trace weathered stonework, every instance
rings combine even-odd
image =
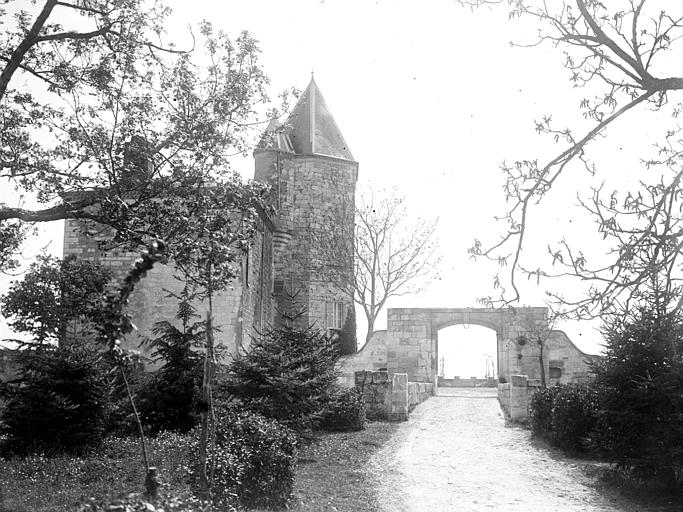
[[[547,308],[524,308],[522,316],[513,310],[478,308],[400,308],[388,310],[387,330],[376,332],[368,343],[356,354],[342,358],[338,367],[347,376],[360,369],[373,370],[383,368],[392,373],[406,373],[411,382],[425,382],[437,385],[438,331],[451,325],[472,324],[488,327],[496,332],[498,377],[504,379],[511,375],[526,375],[532,382],[541,380],[540,347],[532,342],[519,344],[519,337],[529,335],[528,326],[530,322],[541,325],[546,322]],[[583,353],[571,342],[563,331],[551,331],[545,345],[543,361],[547,384],[587,381],[590,377],[589,363],[597,357]]]
[[[410,412],[414,407],[434,394],[432,384],[409,382],[407,374],[398,374],[381,371],[357,371],[354,376],[355,387],[361,391],[366,407],[366,416],[370,420],[407,421]]]
[[[230,283],[230,288],[213,297],[214,323],[218,329],[215,336],[216,342],[226,349],[225,356],[233,355],[242,348],[248,346],[250,338],[272,320],[273,302],[271,293],[272,271],[272,231],[262,222],[243,264],[243,269],[248,269],[248,276],[244,274]],[[144,338],[152,335],[152,329],[155,323],[162,320],[174,320],[177,310],[177,300],[168,293],[180,294],[185,283],[176,278],[177,272],[172,263],[167,265],[158,264],[139,282],[129,300],[128,310],[137,329],[126,340],[127,348],[146,353],[140,346]],[[98,239],[82,234],[78,220],[66,220],[64,235],[64,256],[75,255],[82,259],[97,262],[112,270],[114,285],[123,279],[138,255],[134,253],[118,251],[101,251],[97,244]],[[207,302],[195,302],[195,306],[203,319],[208,309]]]

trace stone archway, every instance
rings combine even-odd
[[[526,373],[522,359],[510,356],[514,343],[510,343],[525,330],[519,324],[515,310],[507,309],[473,308],[402,308],[388,310],[387,335],[387,371],[398,373],[407,373],[410,381],[425,382],[434,382],[438,371],[437,350],[437,338],[439,330],[454,325],[479,325],[491,329],[496,333],[497,345],[497,369],[499,377],[513,373]],[[545,322],[547,317],[547,308],[525,308],[525,317],[538,322]]]
[[[357,353],[340,359],[339,368],[346,383],[353,386],[353,372],[361,370],[383,370],[393,373],[408,374],[408,381],[434,384],[436,389],[438,369],[437,342],[438,331],[449,326],[463,324],[479,325],[493,330],[496,334],[498,378],[507,378],[511,375],[522,374],[533,380],[540,379],[539,347],[535,343],[518,344],[520,336],[528,334],[528,323],[540,324],[547,321],[547,307],[525,307],[504,309],[480,308],[404,308],[388,310],[387,329],[375,332],[371,340]],[[544,353],[544,367],[546,375],[551,375],[550,368],[560,375],[548,383],[580,382],[590,375],[588,361],[596,357],[581,352],[562,331],[552,330],[546,342]]]

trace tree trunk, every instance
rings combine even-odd
[[[547,387],[546,383],[546,379],[544,361],[544,344],[542,343],[540,344],[539,345],[540,351],[539,355],[539,359],[541,374],[541,385],[543,388]]]
[[[370,340],[374,332],[374,323],[375,319],[373,317],[372,319],[368,318],[368,324],[366,336],[366,345]]]
[[[199,495],[201,499],[210,502],[212,498],[211,494],[211,482],[209,478],[207,469],[210,439],[210,431],[212,430],[213,408],[211,386],[213,379],[214,364],[215,360],[214,349],[214,343],[212,325],[211,308],[208,309],[206,321],[206,347],[205,358],[203,368],[202,397],[201,424],[199,454]]]

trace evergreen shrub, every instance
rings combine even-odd
[[[321,414],[319,427],[324,430],[331,431],[358,431],[365,429],[366,415],[365,403],[360,392],[357,388],[340,388],[331,395]]]
[[[153,332],[155,337],[144,341],[154,349],[152,355],[155,359],[164,363],[154,374],[149,377],[138,393],[139,402],[138,406],[142,423],[153,433],[165,430],[187,432],[198,423],[199,413],[197,408],[200,398],[202,356],[194,348],[204,336],[203,323],[199,322],[191,326],[179,329],[169,322],[163,321],[154,325]]]
[[[227,374],[221,385],[221,392],[237,398],[246,409],[278,421],[301,433],[308,431],[315,427],[321,412],[325,407],[331,393],[336,389],[338,375],[335,366],[338,356],[337,344],[324,333],[313,328],[297,329],[289,325],[271,329],[260,337],[253,339],[248,351],[234,359],[227,367]]]
[[[2,415],[1,430],[7,436],[3,452],[21,453],[33,450],[79,452],[99,444],[105,431],[110,387],[107,372],[100,353],[94,349],[84,346],[70,345],[65,347],[43,346],[24,351],[20,358],[21,370],[18,380],[5,392],[7,403]]]
[[[651,308],[640,308],[626,323],[615,323],[605,331],[606,345],[605,354],[596,367],[596,381],[601,391],[601,412],[594,437],[594,445],[606,458],[621,468],[635,471],[639,476],[652,477],[677,486],[683,479],[683,363],[681,359],[683,352],[683,321],[679,315],[658,313]]]

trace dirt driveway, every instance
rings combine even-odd
[[[385,512],[498,511],[581,512],[655,512],[673,508],[645,507],[615,497],[615,493],[601,493],[594,484],[595,479],[585,475],[586,462],[566,458],[557,452],[536,446],[527,430],[505,427],[494,389],[447,389],[417,407],[388,443],[372,458],[369,470],[377,479],[377,491]]]

